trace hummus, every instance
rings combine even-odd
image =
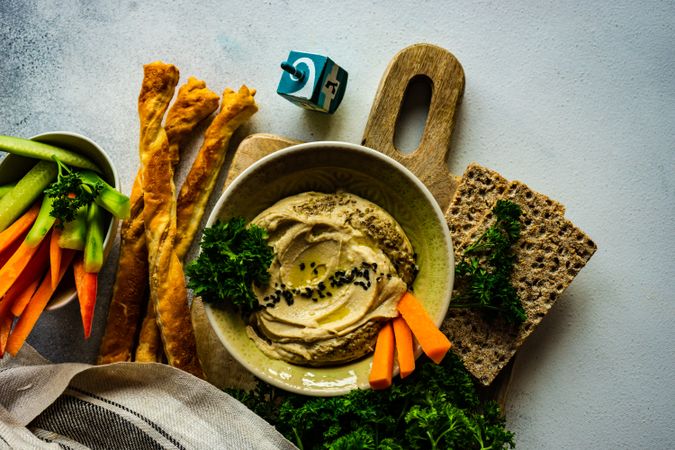
[[[371,202],[349,193],[329,194],[308,192],[283,199],[257,216],[252,222],[268,231],[270,244],[274,250],[275,256],[270,267],[270,283],[266,286],[253,286],[261,308],[252,315],[247,334],[267,356],[296,364],[318,366],[339,364],[356,359],[372,351],[380,328],[384,321],[397,315],[396,305],[415,277],[417,269],[411,244],[400,225],[384,210]]]

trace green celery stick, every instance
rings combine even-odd
[[[0,198],[0,231],[2,231],[12,223],[36,200],[41,196],[44,189],[57,178],[57,166],[55,163],[46,161],[39,161],[16,185],[12,190]]]
[[[84,267],[86,272],[98,273],[103,265],[103,210],[95,203],[91,203],[89,207],[87,215],[87,228],[86,241],[84,251]]]
[[[101,183],[103,188],[95,200],[95,202],[119,219],[125,219],[129,217],[130,211],[130,199],[115,189],[106,182],[97,174],[91,171],[85,170],[78,173],[84,182],[92,184]]]
[[[85,247],[87,228],[87,215],[88,209],[85,204],[78,209],[74,220],[67,222],[63,225],[63,229],[59,238],[58,243],[59,247],[83,251]]]
[[[52,211],[53,198],[45,194],[38,215],[32,227],[26,236],[25,241],[28,246],[33,247],[37,246],[42,241],[54,224],[56,219],[50,215],[51,209]]]
[[[27,139],[15,137],[0,135],[0,150],[10,153],[18,155],[42,160],[51,161],[55,158],[67,165],[100,172],[99,168],[89,159],[75,152],[51,145]]]
[[[12,190],[16,184],[17,183],[11,183],[13,184],[9,184],[1,186],[0,187],[0,198],[1,198],[6,194]]]

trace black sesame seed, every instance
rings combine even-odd
[[[310,267],[314,268],[316,265],[316,263],[315,262],[311,262],[310,265]]]
[[[299,268],[302,272],[305,268],[305,263],[303,262],[302,261],[299,265]]]
[[[331,297],[332,297],[332,293],[330,292],[326,292],[326,296]]]

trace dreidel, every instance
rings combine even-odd
[[[309,110],[331,113],[335,112],[342,100],[347,86],[348,73],[328,57],[304,52],[291,51],[286,61],[281,63],[282,75],[277,89],[277,93],[297,105]]]

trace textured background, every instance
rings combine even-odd
[[[448,164],[458,174],[471,161],[478,161],[566,203],[569,216],[599,244],[599,250],[518,355],[507,411],[509,427],[516,431],[519,448],[671,448],[675,439],[675,327],[675,180],[675,4],[671,2],[523,2],[509,5],[498,2],[384,2],[371,8],[355,2],[164,1],[72,2],[0,0],[0,134],[27,136],[54,130],[78,131],[98,141],[115,160],[127,193],[138,165],[136,101],[144,63],[159,59],[178,65],[183,78],[195,74],[217,91],[245,83],[257,89],[261,110],[239,138],[250,132],[271,132],[305,140],[332,139],[359,142],[377,85],[390,58],[402,47],[422,41],[440,45],[455,53],[465,69],[467,85]],[[333,118],[305,112],[275,94],[280,63],[290,49],[327,54],[350,72],[346,98]],[[104,272],[93,337],[84,343],[76,303],[43,317],[29,342],[53,361],[93,361],[102,332],[113,267],[110,263]],[[421,118],[413,114],[408,126],[421,128]]]

